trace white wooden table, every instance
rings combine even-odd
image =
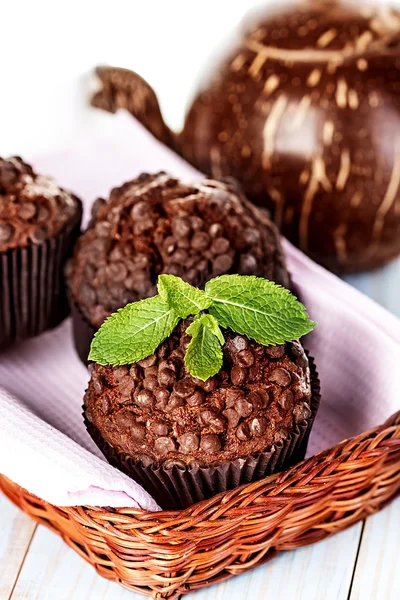
[[[202,591],[185,595],[186,600],[398,600],[400,596],[400,497],[384,510],[347,530],[315,545],[281,554],[270,562],[248,573]],[[0,494],[0,600],[139,600],[144,597],[128,591],[102,578],[57,536],[42,526],[37,526]],[[351,283],[400,316],[400,259],[384,269],[372,274],[347,278]]]

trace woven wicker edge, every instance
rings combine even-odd
[[[279,551],[297,548],[323,539],[350,526],[382,508],[400,492],[400,411],[382,425],[341,443],[302,462],[285,471],[221,494],[181,511],[166,511],[151,513],[138,509],[110,509],[91,507],[55,507],[35,497],[1,475],[0,489],[30,517],[54,530],[104,577],[118,582],[126,588],[158,598],[173,598],[244,572],[266,561]]]

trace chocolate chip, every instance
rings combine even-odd
[[[239,415],[236,410],[232,408],[227,408],[229,409],[224,410],[222,414],[224,415],[228,422],[228,428],[232,428],[236,427],[239,422],[240,418]]]
[[[250,433],[256,437],[258,437],[264,433],[267,428],[267,419],[264,417],[253,417],[255,418],[251,420],[249,424]]]
[[[20,205],[18,209],[18,214],[21,218],[25,220],[29,220],[33,218],[35,216],[36,212],[36,208],[35,204],[29,202],[25,202]]]
[[[183,349],[178,347],[173,350],[170,355],[170,360],[175,362],[179,365],[182,360],[183,360],[185,353]]]
[[[138,441],[144,440],[145,436],[145,428],[144,426],[137,423],[136,423],[130,427],[130,433],[133,438]]]
[[[237,353],[235,357],[235,362],[236,362],[241,366],[246,367],[250,367],[254,362],[254,356],[253,354],[250,350],[246,349],[248,350],[243,350]]]
[[[208,232],[211,238],[216,238],[222,235],[224,230],[222,225],[219,223],[213,223],[209,228]]]
[[[139,236],[153,228],[154,224],[153,220],[151,219],[146,219],[138,221],[134,224],[133,228],[133,232],[135,236]]]
[[[156,439],[154,445],[155,451],[159,454],[163,455],[167,454],[176,450],[176,444],[171,438],[164,436]]]
[[[134,399],[136,403],[139,407],[144,409],[148,409],[153,407],[155,403],[155,397],[153,393],[149,390],[148,389],[144,389],[135,393]]]
[[[201,412],[201,419],[204,424],[210,427],[210,429],[216,433],[220,433],[223,432],[226,426],[226,420],[220,415],[214,411],[210,410],[206,410]]]
[[[131,411],[123,411],[117,412],[114,416],[114,420],[117,426],[124,429],[130,428],[136,425],[136,420],[134,415]]]
[[[128,374],[129,370],[127,366],[126,365],[122,365],[113,368],[113,372],[114,378],[118,381],[119,381]]]
[[[293,410],[293,412],[294,418],[296,423],[300,423],[300,422],[308,419],[311,415],[311,410],[309,406],[304,402],[299,402],[301,403],[296,404]]]
[[[194,234],[191,241],[191,246],[193,249],[200,250],[204,250],[209,246],[210,240],[209,236],[204,232],[200,231],[198,231],[194,233]]]
[[[114,282],[120,283],[124,281],[128,274],[127,268],[123,262],[115,262],[107,265],[106,270],[107,277]]]
[[[235,403],[235,409],[240,416],[243,417],[247,417],[252,413],[253,409],[253,405],[245,399],[244,398],[242,399],[238,399]]]
[[[146,368],[155,365],[157,361],[157,355],[155,354],[153,354],[137,362],[138,365],[144,368]]]
[[[199,446],[199,438],[197,434],[191,433],[186,433],[181,436],[179,441],[180,445],[180,451],[186,454],[193,452],[197,450]]]
[[[185,249],[179,248],[171,255],[171,261],[180,265],[184,264],[186,261],[188,256],[188,252]],[[169,272],[171,275],[170,271]]]
[[[174,238],[170,236],[164,240],[163,247],[163,249],[166,254],[172,254],[174,251],[176,247],[176,243],[175,238]]]
[[[139,381],[141,374],[139,366],[137,364],[133,364],[130,369],[129,372],[130,377],[135,381]]]
[[[215,275],[226,273],[230,270],[233,264],[233,259],[230,255],[226,254],[221,254],[216,257],[213,262],[213,271]]]
[[[169,411],[182,407],[184,404],[184,399],[180,396],[173,392],[170,397],[170,398],[166,407],[166,410]]]
[[[0,181],[3,185],[3,186],[7,187],[11,186],[17,182],[19,177],[19,171],[13,163],[9,161],[5,160],[0,164]]]
[[[285,353],[285,345],[279,345],[277,346],[269,346],[265,347],[265,353],[271,358],[278,359],[283,357]]]
[[[196,388],[195,387],[194,383],[189,379],[183,379],[176,383],[174,387],[174,393],[178,396],[182,398],[186,398],[190,396],[194,393]]]
[[[0,243],[3,242],[7,242],[13,237],[15,230],[15,228],[10,224],[4,223],[0,223]]]
[[[229,388],[226,391],[225,400],[226,408],[230,408],[235,406],[237,400],[245,398],[244,397],[244,393],[242,390],[233,388]]]
[[[174,217],[171,221],[172,230],[174,235],[177,239],[188,236],[191,231],[191,227],[189,219],[185,217]]]
[[[175,373],[177,369],[177,360],[172,359],[170,358],[171,359],[161,361],[159,365],[159,370],[160,372],[165,369],[169,369]]]
[[[217,237],[219,238],[214,239],[211,245],[211,252],[214,254],[222,254],[227,253],[230,247],[230,243],[228,239],[221,237]]]
[[[187,404],[191,407],[199,406],[203,403],[204,399],[204,394],[202,390],[196,390],[192,395],[186,398],[186,400]]]
[[[280,405],[283,410],[288,410],[293,406],[294,396],[291,390],[287,389],[283,391],[278,400],[279,405]]]
[[[151,423],[150,424],[150,428],[153,433],[157,436],[167,436],[169,431],[169,429],[167,425],[163,423],[159,422],[153,422]]]
[[[269,374],[268,379],[271,381],[276,383],[281,386],[288,386],[291,382],[292,378],[290,372],[286,369],[282,367],[277,367]]]
[[[123,398],[129,398],[131,395],[135,387],[135,383],[129,375],[126,375],[119,381],[118,386],[120,393]]]
[[[163,386],[170,386],[174,384],[175,380],[175,371],[169,368],[164,368],[161,370],[159,370],[158,379],[160,385]]]
[[[247,423],[241,423],[238,427],[236,433],[237,438],[241,441],[246,441],[251,438],[250,437],[250,432]]]
[[[257,269],[257,259],[251,254],[245,253],[247,254],[241,254],[239,262],[239,271],[243,274],[250,274],[254,273]]]
[[[151,212],[151,207],[144,201],[140,201],[136,203],[132,207],[131,211],[131,215],[132,219],[144,219],[150,216],[152,211]]]
[[[207,434],[201,436],[200,447],[204,452],[211,454],[220,451],[221,447],[221,442],[219,438],[216,434]]]
[[[194,231],[198,231],[198,230],[202,229],[203,225],[203,221],[200,217],[194,216],[193,215],[190,219],[191,226]]]
[[[165,409],[167,405],[170,395],[169,391],[164,388],[159,388],[153,392],[157,402],[157,407]]]
[[[210,393],[214,391],[215,391],[218,385],[218,381],[215,377],[211,377],[204,382],[203,381],[201,386],[205,393]]]
[[[102,238],[106,238],[110,235],[111,229],[111,224],[105,221],[99,221],[95,226],[95,231],[98,236]]]
[[[227,349],[233,354],[237,353],[244,350],[248,348],[248,340],[243,336],[237,335],[227,341],[226,345]]]
[[[177,247],[179,248],[188,250],[190,247],[190,242],[188,238],[186,237],[182,237],[177,239]],[[187,260],[189,260],[188,258]]]
[[[101,198],[97,198],[94,202],[91,209],[91,216],[95,218],[98,214],[101,207],[105,204],[105,200]]]
[[[240,366],[239,365],[235,365],[231,370],[231,380],[233,385],[237,386],[241,386],[246,380],[246,370]]]
[[[47,221],[50,217],[50,210],[43,204],[38,207],[37,214],[37,221],[42,223]]]
[[[32,231],[29,236],[32,243],[36,244],[40,244],[41,243],[46,239],[47,235],[47,230],[43,227],[39,228],[37,228]]]
[[[252,403],[255,409],[259,409],[266,408],[270,401],[269,395],[266,389],[260,388],[250,393],[249,393],[247,397],[248,401]]]
[[[144,370],[144,372],[145,378],[154,376],[157,377],[158,377],[158,368],[155,364],[154,366],[146,367]]]
[[[153,391],[158,388],[159,384],[158,383],[158,378],[153,375],[149,375],[151,376],[146,376],[144,380],[143,381],[143,387],[147,390]]]
[[[254,245],[258,243],[260,239],[260,232],[255,228],[246,228],[242,233],[243,240],[249,245]]]
[[[125,257],[122,246],[116,245],[110,252],[109,257],[111,261],[117,261],[124,260]]]

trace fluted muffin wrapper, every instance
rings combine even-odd
[[[310,417],[296,425],[288,437],[275,445],[269,450],[247,458],[240,458],[233,461],[227,461],[208,467],[197,466],[182,468],[175,465],[171,468],[147,466],[125,454],[119,453],[103,439],[96,427],[85,416],[85,424],[89,433],[96,444],[110,463],[139,483],[146,489],[163,509],[181,509],[225,491],[232,489],[242,484],[258,480],[272,473],[283,470],[304,459],[312,426],[320,403],[320,383],[313,358],[309,357],[312,393]]]
[[[80,232],[82,213],[82,207],[79,201],[76,213],[69,223],[56,235],[36,245],[33,244],[22,248],[14,248],[0,253],[0,350],[3,350],[13,343],[35,336],[60,324],[69,315],[69,310],[64,280],[64,267],[66,261],[72,253],[73,246]]]
[[[92,340],[97,329],[94,327],[84,315],[73,295],[68,283],[68,297],[70,306],[72,321],[73,339],[75,348],[78,355],[83,364],[87,366],[89,362],[88,357]]]

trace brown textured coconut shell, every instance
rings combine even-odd
[[[225,56],[195,99],[188,113],[183,133],[174,139],[157,112],[157,125],[147,109],[143,111],[129,96],[138,76],[122,70],[98,70],[105,89],[95,97],[94,104],[108,109],[127,108],[160,140],[175,147],[183,156],[202,170],[217,178],[232,175],[240,180],[248,196],[257,203],[267,206],[285,235],[312,258],[335,271],[348,272],[377,267],[400,254],[400,155],[398,143],[400,132],[400,15],[395,11],[350,6],[333,1],[296,3],[273,12],[271,8],[253,19],[244,29],[234,49]],[[154,101],[154,91],[141,79],[142,94]]]

